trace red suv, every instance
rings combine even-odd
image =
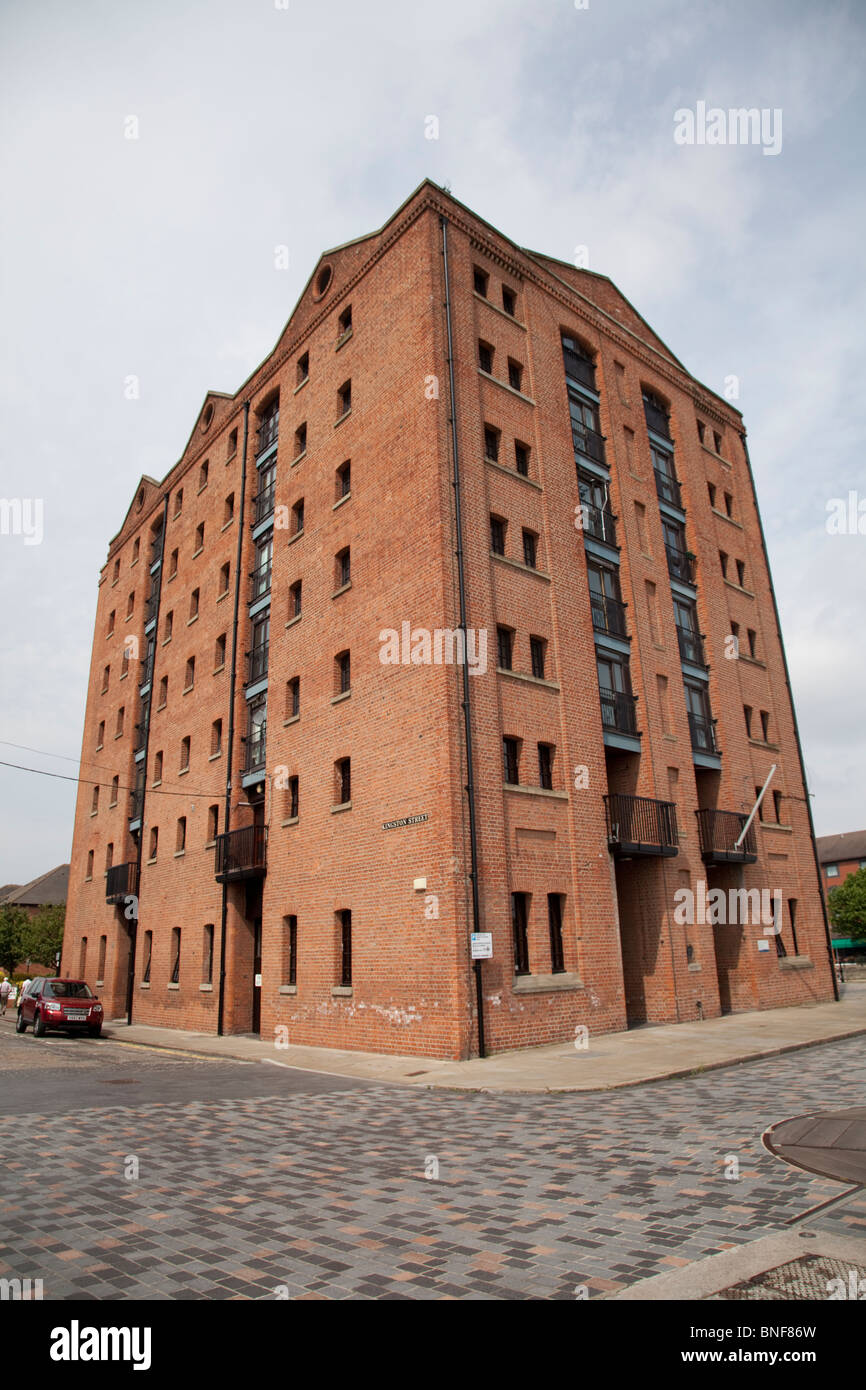
[[[18,1005],[16,1032],[23,1033],[32,1021],[34,1036],[41,1037],[50,1029],[86,1032],[92,1037],[100,1037],[103,1020],[103,1007],[84,980],[35,978],[27,987]]]

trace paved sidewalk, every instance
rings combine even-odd
[[[105,1025],[104,1035],[122,1043],[253,1063],[260,1062],[335,1075],[418,1086],[497,1092],[602,1091],[710,1070],[866,1033],[866,983],[846,985],[839,1003],[735,1014],[702,1022],[643,1028],[621,1033],[590,1036],[586,1050],[567,1044],[508,1052],[461,1062],[300,1046],[279,1047],[258,1037],[213,1035],[118,1022]]]

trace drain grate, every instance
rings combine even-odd
[[[834,1258],[807,1254],[709,1296],[706,1301],[721,1300],[760,1300],[773,1301],[806,1300],[818,1301],[858,1299],[866,1289],[866,1266]]]

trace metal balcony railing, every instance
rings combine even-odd
[[[256,451],[257,456],[264,452],[277,441],[279,425],[279,411],[263,419],[259,428]]]
[[[740,845],[735,845],[748,818],[746,814],[712,809],[696,810],[702,859],[708,863],[753,863],[757,861],[757,844],[754,825],[750,827]]]
[[[157,577],[153,579],[151,591],[145,603],[144,618],[145,625],[155,618],[158,610],[160,591],[160,585]]]
[[[275,505],[275,486],[271,485],[262,489],[253,499],[253,517],[252,526],[260,523],[273,513]]]
[[[567,348],[563,347],[563,357],[566,375],[595,392],[597,391],[594,363],[587,358],[581,356]]]
[[[595,538],[612,546],[616,546],[616,516],[610,511],[582,501],[581,505],[584,521],[584,531]]]
[[[268,674],[269,643],[261,643],[246,653],[247,667],[247,684],[261,679]]]
[[[267,566],[258,567],[250,573],[250,604],[270,593],[272,572],[272,564],[268,562]]]
[[[614,792],[604,797],[609,846],[615,854],[630,857],[638,855],[672,857],[678,853],[678,839],[676,809],[676,803]]]
[[[676,625],[677,637],[681,660],[688,662],[704,669],[708,669],[703,642],[703,635]]]
[[[215,850],[215,879],[220,882],[255,877],[265,877],[267,870],[266,854],[267,844],[267,827],[256,825],[244,827],[217,835]]]
[[[604,436],[587,426],[582,426],[572,419],[572,431],[573,445],[575,453],[606,466]]]
[[[632,694],[611,691],[600,687],[601,706],[603,729],[634,735],[638,735],[636,712],[637,697]]]
[[[658,498],[679,509],[683,509],[681,489],[679,481],[674,477],[654,468],[656,490]]]
[[[266,730],[265,725],[260,725],[261,733],[253,738],[247,737],[243,770],[244,774],[262,771],[266,764]]]
[[[598,631],[625,638],[627,634],[625,618],[626,605],[621,601],[610,596],[591,591],[590,597],[593,628]]]
[[[126,898],[137,894],[139,877],[137,861],[131,861],[126,863],[115,865],[108,869],[106,877],[106,887],[105,894],[106,902],[113,903],[123,903]]]
[[[665,549],[668,569],[670,577],[688,584],[694,584],[696,566],[696,558],[691,552],[687,552],[675,547],[665,544]]]
[[[688,718],[693,751],[717,754],[721,753],[717,741],[715,727],[717,720],[700,716],[688,711]]]
[[[130,798],[129,821],[141,820],[143,810],[145,791],[144,786],[140,786],[133,789],[130,793]]]
[[[663,438],[670,439],[670,432],[669,419],[667,413],[653,403],[644,399],[643,402],[646,422],[648,427]]]
[[[149,567],[153,565],[162,558],[164,537],[162,530],[161,530],[151,543],[149,554]]]

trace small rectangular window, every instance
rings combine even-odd
[[[515,441],[515,464],[517,473],[525,477],[529,477],[529,461],[530,453],[529,446],[519,441]]]
[[[337,793],[337,804],[345,804],[351,801],[351,758],[345,758],[337,761],[335,765]]]
[[[514,633],[511,629],[500,626],[497,631],[498,665],[500,669],[512,670],[513,644]]]
[[[306,452],[307,446],[307,424],[304,422],[298,426],[295,432],[294,440],[295,444],[295,457],[298,458]]]
[[[483,341],[479,341],[478,348],[478,354],[479,366],[481,370],[489,375],[493,375],[493,368],[494,350],[491,345]]]
[[[336,500],[338,501],[350,494],[351,486],[351,464],[348,459],[337,469],[336,476],[337,481],[336,492]]]
[[[506,522],[502,518],[491,516],[490,521],[491,549],[494,554],[501,555],[505,555]]]
[[[523,366],[515,360],[508,358],[508,376],[509,384],[514,391],[522,392]]]
[[[496,462],[499,458],[500,431],[494,427],[489,425],[484,425],[484,439],[485,457],[490,460]]]
[[[297,365],[297,385],[301,385],[308,380],[309,374],[309,353],[305,352],[298,360]]]
[[[562,895],[552,892],[548,897],[548,916],[551,958],[551,973],[564,973],[564,955],[562,933]]]
[[[553,789],[552,769],[553,765],[553,746],[545,743],[538,743],[539,771],[539,784],[542,789],[549,790]]]
[[[520,892],[511,894],[514,961],[514,975],[526,975],[530,973],[529,968],[528,939],[527,927],[528,919],[528,894]]]
[[[516,293],[503,284],[502,291],[502,307],[507,314],[513,317],[516,315]]]
[[[519,740],[509,737],[503,737],[503,771],[506,784],[515,786],[519,785]]]
[[[211,984],[213,980],[214,924],[208,924],[204,926],[203,935],[202,958],[202,983]]]
[[[487,298],[488,289],[489,275],[484,270],[477,266],[473,267],[473,280],[475,293],[479,294],[482,298]]]
[[[176,927],[172,928],[171,945],[171,967],[170,982],[175,984],[179,983],[181,948],[181,929]]]
[[[744,561],[738,559],[736,562],[737,577],[739,586],[744,588],[745,584],[745,565]]]
[[[522,535],[523,545],[523,553],[524,563],[529,567],[535,569],[537,566],[537,544],[538,538],[535,533],[527,529],[523,529]]]
[[[345,909],[337,912],[337,918],[339,933],[340,971],[339,975],[341,987],[351,987],[352,983],[352,915],[351,910]]]
[[[177,822],[176,845],[176,853],[181,853],[185,851],[186,845],[186,817],[183,816],[178,818]]]
[[[532,674],[538,679],[545,679],[546,641],[542,638],[535,636],[530,636],[530,647]]]
[[[291,914],[284,918],[286,966],[285,973],[286,983],[294,987],[297,983],[297,915]]]

